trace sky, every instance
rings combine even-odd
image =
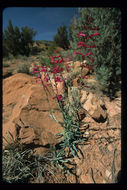
[[[46,40],[51,41],[53,40],[53,36],[57,33],[57,29],[64,21],[64,25],[69,26],[70,20],[73,18],[74,14],[78,15],[78,6],[77,8],[75,7],[51,7],[8,7],[10,8],[5,8],[3,11],[3,31],[8,26],[8,22],[10,18],[11,19],[13,27],[18,26],[19,29],[24,26],[28,26],[28,27],[32,28],[37,31],[37,33],[34,39],[35,40]]]

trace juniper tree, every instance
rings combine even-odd
[[[54,37],[54,43],[56,43],[56,44],[64,49],[67,49],[69,45],[68,34],[67,28],[64,24],[57,29],[57,33]]]
[[[18,28],[19,27],[15,27],[15,29],[12,24],[11,20],[9,20],[8,26],[5,30],[3,34],[3,52],[8,51],[6,52],[10,53],[15,56],[16,55],[20,52],[18,52],[19,48],[19,45],[20,41],[19,43],[20,36],[20,32]]]
[[[17,26],[13,27],[11,20],[10,19],[7,28],[4,30],[3,35],[3,55],[6,56],[9,54],[15,55],[20,54],[29,56],[31,49],[32,44],[33,46],[33,38],[36,34],[36,31],[26,26],[21,28],[21,32]]]

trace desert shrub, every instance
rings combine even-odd
[[[39,59],[41,65],[44,66],[49,66],[50,63],[48,62],[50,62],[50,58],[46,56],[40,56]]]
[[[29,70],[30,66],[31,65],[27,63],[23,63],[19,65],[18,64],[17,72],[19,73],[23,73],[30,74]]]
[[[32,47],[31,50],[30,54],[32,55],[36,55],[40,52],[44,50],[36,46],[34,47]]]
[[[55,168],[55,163],[58,159],[54,156],[54,151],[49,151],[46,155],[42,154],[36,155],[33,154],[33,150],[29,148],[25,145],[21,144],[17,137],[14,141],[14,139],[11,133],[9,133],[11,137],[12,141],[10,143],[6,138],[7,144],[5,148],[2,152],[2,174],[3,182],[8,183],[47,183],[51,180],[60,182],[56,177],[56,173],[58,173],[56,166]]]
[[[11,133],[9,133],[12,139],[12,142],[9,142],[6,138],[5,140],[7,141],[7,145],[5,149],[2,152],[2,173],[3,181],[9,183],[16,183],[23,182],[21,183],[27,182],[31,175],[32,176],[31,170],[33,166],[34,162],[31,156],[31,151],[30,149],[22,150],[22,149],[21,145],[17,139],[14,140],[14,139]]]
[[[14,58],[14,56],[10,53],[9,52],[8,60],[13,60]]]
[[[48,56],[50,56],[54,53],[54,49],[55,50],[57,46],[56,43],[52,43],[52,44],[48,46],[47,53]]]
[[[24,55],[19,54],[14,57],[17,59],[19,59],[23,61],[27,61],[28,59],[28,57]]]
[[[3,65],[3,67],[9,67],[11,65],[8,63],[4,62]]]

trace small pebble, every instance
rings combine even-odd
[[[78,176],[80,176],[82,172],[83,171],[79,168],[78,167],[76,174]]]
[[[112,179],[112,175],[110,171],[108,170],[107,169],[105,173],[107,178]]]

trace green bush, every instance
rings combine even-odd
[[[3,63],[3,67],[9,67],[11,65],[8,63]]]
[[[6,147],[2,152],[2,173],[3,181],[5,182],[12,183],[27,182],[31,175],[32,176],[31,170],[33,166],[34,163],[32,158],[31,155],[31,151],[30,149],[24,150],[22,150],[22,148],[18,140],[16,138],[15,141],[11,133],[8,134],[11,136],[12,141],[10,144],[9,142],[6,138],[7,145]]]
[[[12,135],[13,134],[9,133],[12,139],[12,141],[10,144],[6,138],[7,145],[3,151],[2,152],[2,174],[3,182],[10,183],[48,183],[48,181],[52,180],[53,182],[53,179],[59,182],[61,181],[59,179],[57,180],[56,175],[57,169],[54,165],[54,161],[58,161],[57,160],[54,156],[54,151],[48,153],[45,156],[41,154],[37,155],[33,155],[33,150],[22,144],[20,144],[20,142],[17,138],[14,140]]]
[[[7,28],[4,30],[3,35],[3,56],[8,56],[10,53],[15,56],[19,54],[20,54],[24,55],[29,56],[31,50],[31,46],[33,46],[33,38],[36,34],[37,32],[33,30],[33,29],[26,26],[21,28],[21,32],[20,30],[17,26],[13,27],[11,20],[9,20]]]
[[[103,92],[107,94],[110,98],[114,97],[117,90],[120,90],[120,86],[119,84],[121,76],[121,13],[120,9],[114,8],[81,8],[83,9],[79,9],[80,17],[78,18],[74,18],[73,21],[70,26],[71,34],[71,46],[73,50],[75,50],[80,51],[77,47],[77,43],[79,42],[79,37],[78,39],[77,35],[80,31],[85,34],[94,34],[98,32],[101,34],[98,36],[93,37],[89,40],[90,44],[96,44],[97,48],[93,48],[92,50],[94,62],[92,64],[89,59],[87,63],[93,65],[96,77],[102,86],[102,88]],[[80,41],[82,41],[87,44],[86,41],[85,37],[80,37]],[[86,48],[86,52],[90,49]],[[88,30],[86,29],[84,28],[88,28]],[[79,55],[78,60],[80,56]],[[95,30],[92,29],[94,28]]]
[[[63,26],[61,26],[57,29],[57,33],[54,37],[54,42],[60,47],[64,49],[68,49],[69,44],[68,35],[67,27],[63,24]]]
[[[41,65],[43,66],[47,66],[52,65],[48,62],[50,62],[50,58],[46,56],[40,56],[39,60]]]
[[[57,45],[54,43],[53,43],[49,46],[48,47],[47,53],[49,57],[50,56],[53,54],[55,49],[56,49]]]
[[[27,61],[28,59],[28,57],[24,55],[19,54],[14,57],[17,59],[21,59],[19,60]]]
[[[30,74],[29,70],[30,66],[30,64],[28,63],[23,63],[19,65],[18,64],[17,72],[19,73],[23,73]]]

